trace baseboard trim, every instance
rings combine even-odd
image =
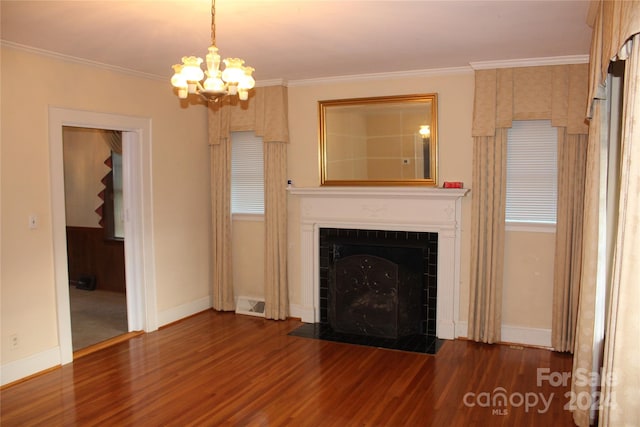
[[[551,347],[551,329],[534,328],[511,325],[502,325],[501,330],[501,342],[516,344],[521,344],[529,346],[543,347],[547,348]],[[456,322],[456,337],[468,337],[468,324],[466,321]]]
[[[289,309],[290,313],[290,317],[299,318],[302,322],[309,323],[315,323],[314,316],[314,312],[313,308],[308,308],[302,305],[296,304],[290,304]]]
[[[544,347],[551,347],[551,329],[532,328],[509,325],[503,325],[501,331],[501,341],[505,342],[535,346]]]
[[[158,313],[158,327],[161,327],[201,312],[211,308],[212,306],[210,297],[207,296],[202,298]]]
[[[60,347],[55,347],[48,350],[2,365],[0,369],[0,381],[2,386],[12,383],[47,370],[61,365],[60,351]]]
[[[468,335],[468,330],[467,325],[469,324],[465,321],[458,321],[456,322],[455,323],[455,336],[456,338],[461,337],[467,337]]]

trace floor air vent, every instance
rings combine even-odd
[[[247,297],[239,297],[236,306],[236,313],[241,314],[250,315],[260,317],[264,317],[265,303],[263,299]]]

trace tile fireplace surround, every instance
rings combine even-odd
[[[455,323],[459,318],[460,250],[461,200],[467,193],[469,189],[449,189],[414,187],[322,187],[318,188],[290,188],[289,193],[300,200],[301,242],[301,291],[302,301],[297,313],[305,323],[318,323],[320,319],[319,294],[319,228],[341,228],[438,233],[438,271],[436,335],[442,339],[455,339]]]

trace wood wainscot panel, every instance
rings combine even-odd
[[[95,278],[96,289],[125,293],[126,290],[125,283],[124,241],[105,239],[105,230],[102,228],[80,227],[68,226],[66,229],[69,278],[72,284],[84,278]]]

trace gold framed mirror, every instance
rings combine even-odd
[[[405,95],[319,101],[319,122],[321,185],[360,186],[373,186],[414,185],[437,186],[437,156],[438,152],[437,123],[437,94]]]

